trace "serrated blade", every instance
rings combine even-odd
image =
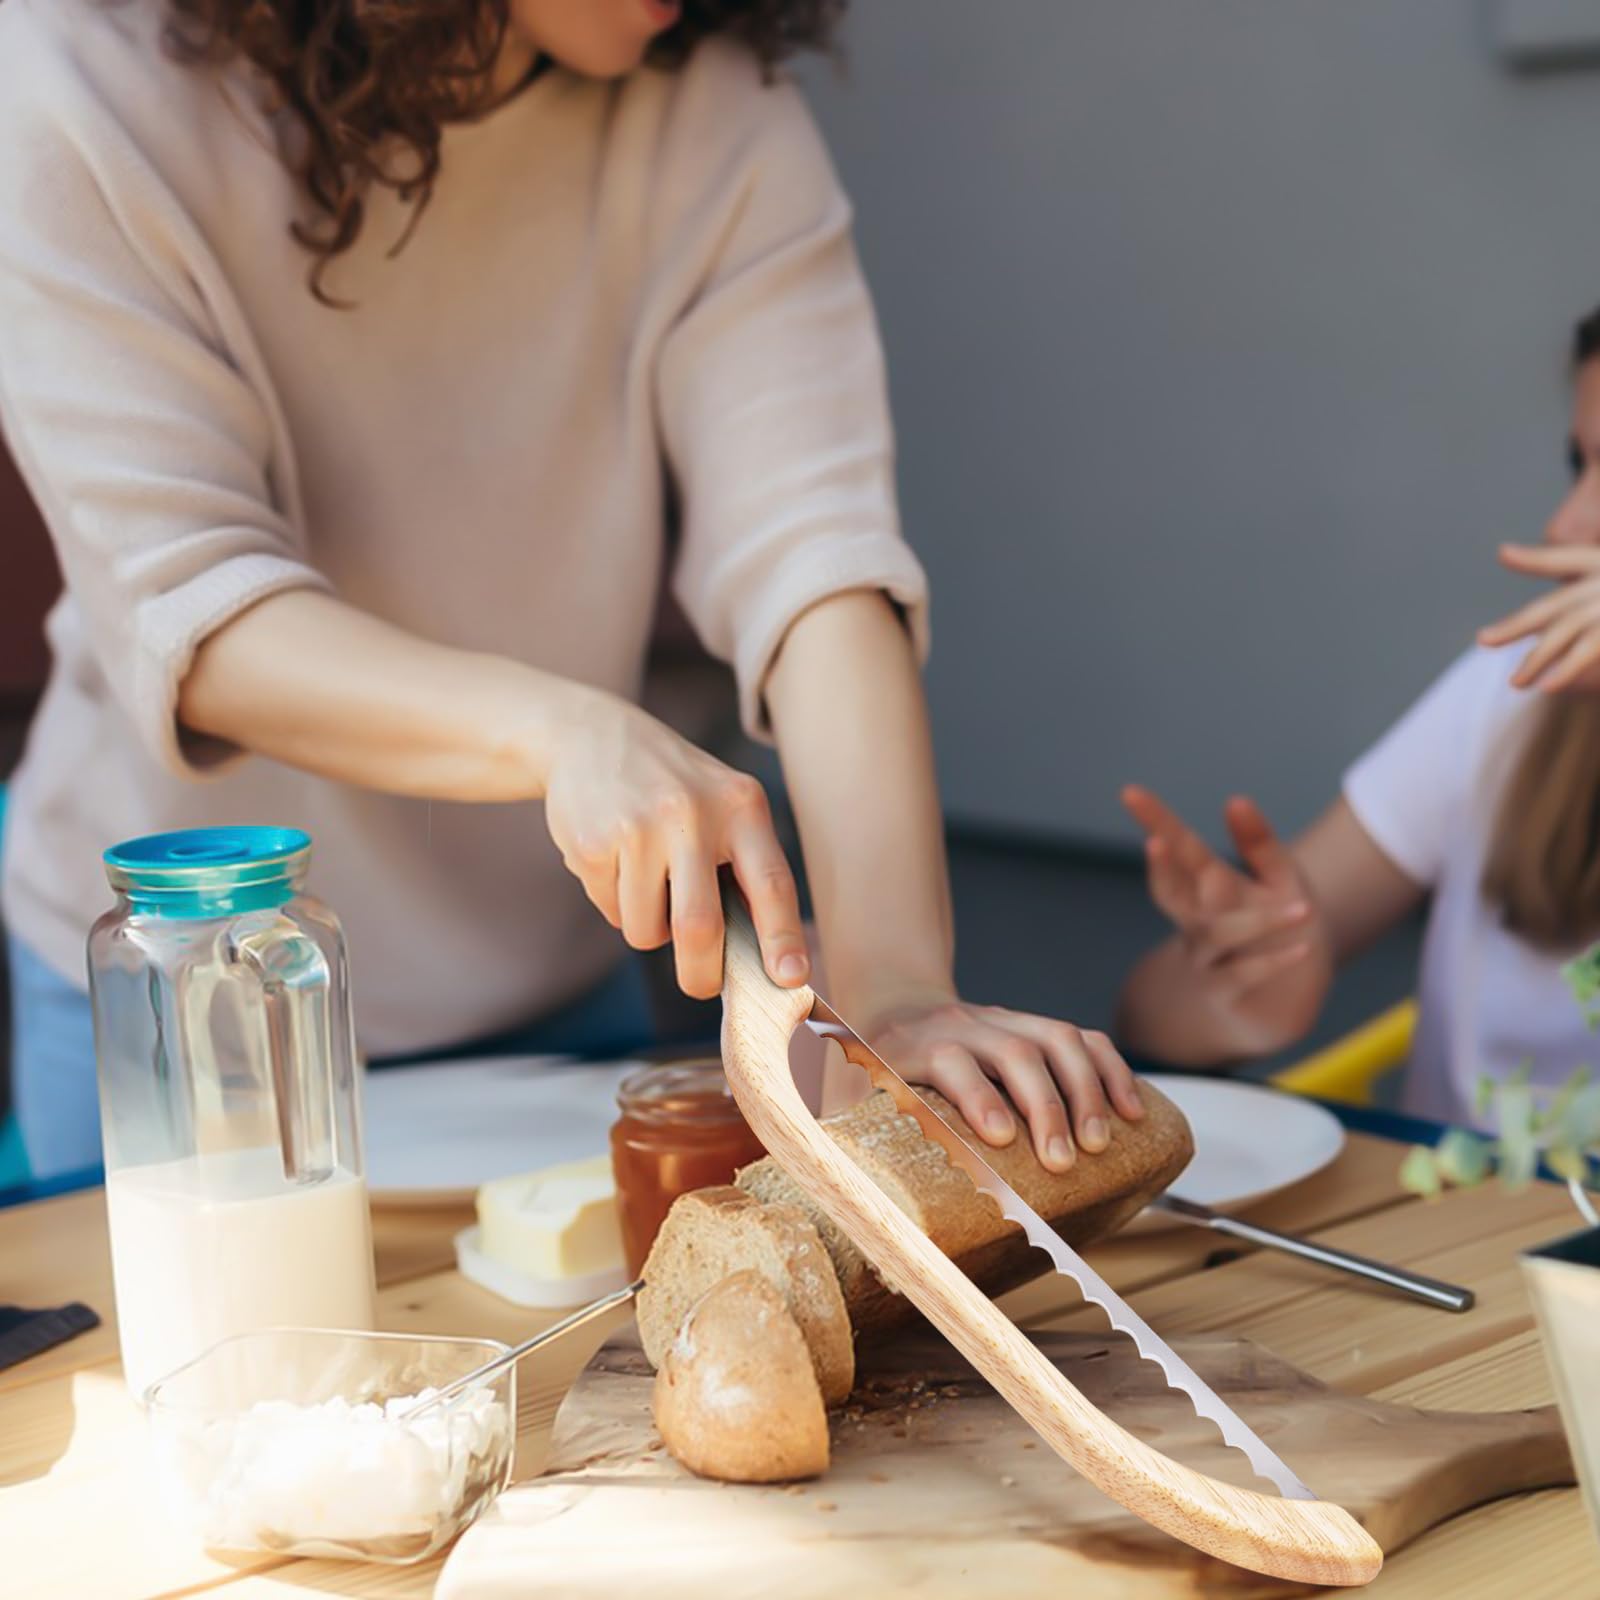
[[[1259,1475],[1273,1483],[1285,1498],[1314,1500],[1318,1498],[1288,1466],[1053,1228],[1023,1201],[974,1144],[970,1142],[885,1061],[834,1010],[818,997],[806,1021],[812,1032],[839,1044],[848,1059],[867,1072],[874,1086],[886,1091],[900,1111],[915,1118],[924,1135],[940,1146],[980,1189],[993,1197],[1005,1218],[1020,1225],[1030,1243],[1047,1254],[1058,1272],[1076,1282],[1084,1297],[1105,1311],[1113,1328],[1131,1338],[1141,1357],[1158,1365],[1170,1387],[1187,1396],[1196,1413],[1216,1425],[1226,1443],[1242,1452]]]

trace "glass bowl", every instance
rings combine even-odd
[[[174,1517],[208,1547],[407,1564],[442,1551],[495,1498],[510,1476],[516,1432],[515,1368],[508,1369],[409,1424],[397,1417],[422,1392],[438,1389],[507,1349],[500,1341],[286,1328],[250,1333],[224,1340],[150,1387],[145,1398],[156,1471],[163,1498]]]

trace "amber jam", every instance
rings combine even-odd
[[[766,1154],[735,1103],[719,1061],[709,1060],[643,1068],[624,1080],[617,1094],[621,1115],[611,1129],[610,1142],[625,1254],[630,1275],[637,1276],[659,1228],[675,1198],[689,1191],[730,1182],[737,1170]]]

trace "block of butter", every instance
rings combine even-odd
[[[464,1272],[507,1298],[533,1305],[576,1304],[622,1285],[624,1260],[610,1156],[600,1155],[485,1183],[476,1193],[477,1226],[458,1239],[458,1257]]]

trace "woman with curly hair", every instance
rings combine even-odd
[[[0,420],[54,536],[68,588],[49,625],[56,666],[12,795],[3,884],[14,974],[18,1113],[39,1171],[93,1162],[97,1148],[82,948],[104,894],[98,851],[129,834],[247,818],[303,824],[318,840],[318,880],[351,934],[362,1045],[376,1056],[438,1051],[524,1027],[534,1047],[620,1050],[641,1044],[637,981],[583,896],[637,949],[672,943],[681,987],[709,997],[720,983],[719,865],[730,864],[750,898],[771,976],[796,986],[809,971],[796,890],[757,783],[691,745],[636,704],[662,569],[704,645],[735,668],[746,726],[777,741],[796,812],[834,998],[908,1070],[947,1091],[988,1138],[1015,1137],[1003,1082],[1051,1167],[1105,1143],[1109,1112],[1140,1114],[1128,1071],[1103,1037],[957,997],[941,829],[917,659],[926,639],[924,576],[898,533],[885,386],[873,314],[851,245],[848,206],[797,91],[773,69],[789,50],[828,43],[835,0],[0,0]]]

